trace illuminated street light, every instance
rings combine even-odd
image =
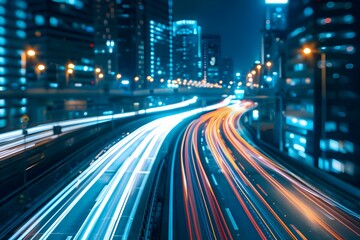
[[[37,68],[40,72],[41,71],[45,70],[45,65],[43,64],[39,64],[38,66],[37,64]]]
[[[136,82],[139,81],[140,78],[137,76],[135,77],[134,78],[135,83]]]
[[[119,79],[123,76],[121,75],[120,73],[116,75],[116,78]]]
[[[96,73],[100,73],[101,71],[101,69],[100,68],[96,68],[95,71]]]
[[[67,69],[67,73],[71,74],[75,71],[74,70],[70,68],[71,69]]]
[[[256,67],[259,71],[260,70],[262,66],[261,65],[257,65]]]
[[[248,73],[247,77],[250,78],[253,76],[252,73]]]
[[[104,77],[103,73],[101,73],[98,75],[99,79],[102,79]]]
[[[256,75],[256,71],[254,70],[252,70],[251,73],[252,75]]]
[[[307,55],[308,55],[312,53],[312,50],[309,48],[307,47],[303,49],[303,53]]]
[[[26,53],[27,55],[32,57],[36,55],[36,52],[32,49],[30,49],[26,51]]]
[[[306,47],[302,50],[305,55],[309,55],[312,53],[316,54],[320,54],[321,66],[320,64],[321,74],[321,121],[320,136],[316,136],[316,138],[318,138],[319,143],[317,143],[317,148],[321,148],[320,145],[321,140],[325,141],[326,137],[326,132],[325,130],[327,110],[327,103],[326,105],[327,99],[327,92],[326,66],[326,61],[327,57],[325,52],[321,52],[317,49],[312,49],[308,47]],[[324,159],[326,159],[326,152],[321,150],[322,156],[320,156]]]
[[[272,65],[272,62],[268,61],[266,64],[266,65],[269,69]]]
[[[74,69],[75,67],[76,66],[72,63],[70,63],[66,66],[70,69]]]

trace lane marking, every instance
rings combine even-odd
[[[290,225],[300,236],[303,240],[307,240],[307,239],[297,227],[294,226],[296,225],[291,224]]]
[[[216,180],[214,175],[212,173],[211,175],[215,185],[218,186],[218,184]]]
[[[209,161],[207,157],[205,157],[205,160],[208,165],[209,163]]]
[[[102,190],[99,194],[97,198],[96,197],[95,202],[99,201],[97,200],[102,200],[104,196],[105,192],[107,189],[108,185],[105,185]]]
[[[233,226],[234,230],[239,230],[239,229],[231,213],[229,208],[225,208],[226,211],[231,222]]]
[[[66,240],[71,240],[72,238],[72,236],[67,236]]]
[[[262,187],[258,184],[255,185],[262,191],[264,195],[268,196],[268,194],[264,191],[266,190],[262,189]]]
[[[322,213],[328,218],[333,221],[334,220],[336,220],[324,211],[321,209],[317,209]]]

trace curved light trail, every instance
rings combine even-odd
[[[157,158],[160,148],[168,134],[185,119],[199,113],[228,105],[231,99],[229,98],[218,104],[204,108],[200,108],[155,120],[141,127],[113,146],[104,154],[98,158],[81,174],[68,185],[38,212],[18,229],[10,239],[46,239],[50,238],[93,239],[111,239],[117,237],[126,238],[130,236],[130,230],[143,192],[150,173],[154,171],[152,166],[161,160]]]
[[[197,102],[197,96],[190,99],[182,102],[151,108],[145,110],[102,116],[84,118],[71,120],[61,121],[53,123],[42,124],[35,127],[27,128],[28,133],[26,137],[23,135],[22,130],[16,130],[0,134],[0,161],[9,157],[15,155],[46,141],[50,141],[59,136],[54,134],[52,130],[54,126],[60,126],[63,134],[86,127],[96,125],[102,123],[138,115],[143,115],[149,113],[162,112],[182,108],[188,106]]]
[[[234,238],[247,239],[360,239],[360,218],[358,213],[353,212],[342,205],[339,201],[328,196],[312,186],[310,182],[304,180],[258,150],[245,136],[240,123],[241,115],[256,105],[251,102],[245,102],[226,107],[204,115],[190,124],[186,131],[181,145],[180,160],[182,192],[189,239],[230,239]]]

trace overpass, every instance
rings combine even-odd
[[[70,99],[68,98],[77,99],[85,99],[97,97],[105,97],[111,99],[115,99],[127,97],[134,98],[150,96],[160,96],[183,95],[185,96],[190,95],[194,95],[206,97],[220,97],[225,94],[233,94],[233,91],[231,89],[223,88],[222,89],[216,88],[167,88],[149,89],[130,91],[121,90],[115,89],[111,89],[107,91],[103,89],[57,89],[31,88],[24,90],[6,90],[1,92],[1,98],[4,99],[18,98],[41,99]]]

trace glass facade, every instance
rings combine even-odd
[[[26,72],[26,68],[30,66],[33,59],[27,58],[25,46],[26,34],[26,15],[27,17],[26,11],[27,5],[25,0],[14,0],[10,1],[0,1],[0,95],[3,96],[1,92],[7,90],[25,90],[27,86]],[[0,128],[20,128],[20,117],[27,112],[27,99],[23,98],[7,99],[0,96]]]
[[[197,21],[193,20],[182,20],[174,22],[174,78],[179,78],[185,80],[198,80],[202,79],[202,75],[201,52],[201,28],[197,25]]]
[[[290,29],[287,42],[286,71],[286,76],[284,84],[286,89],[286,111],[287,121],[286,146],[290,155],[313,166],[341,177],[351,182],[356,182],[360,173],[360,163],[358,159],[360,142],[359,140],[357,124],[360,120],[360,116],[352,105],[360,100],[359,71],[355,71],[355,66],[359,66],[359,33],[359,3],[355,1],[326,1],[319,3],[312,1],[291,1],[289,5],[290,16],[296,13],[302,13],[298,18],[289,18]],[[311,53],[306,55],[303,51],[306,47],[311,49]],[[307,122],[306,127],[300,124]]]
[[[215,83],[219,82],[221,75],[220,71],[221,69],[221,39],[220,35],[204,35],[202,38],[202,49],[203,53],[202,57],[203,67],[203,73],[204,79],[206,82]]]

